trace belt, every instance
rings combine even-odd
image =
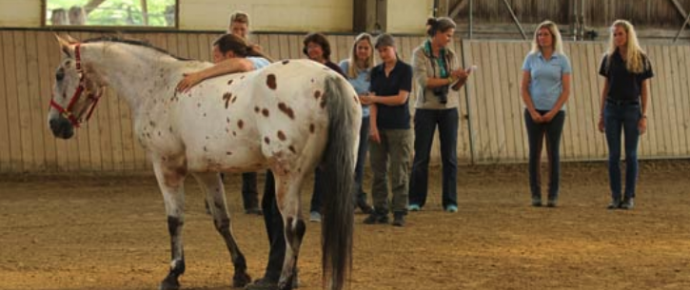
[[[628,105],[639,105],[639,100],[616,100],[611,98],[607,98],[606,101],[606,102],[610,104],[619,106]]]

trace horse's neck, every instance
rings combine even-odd
[[[181,75],[181,71],[186,67],[184,62],[178,61],[171,57],[148,48],[124,44],[110,43],[94,43],[93,46],[82,47],[83,62],[90,67],[105,81],[108,86],[115,90],[117,94],[125,98],[135,114],[144,109],[152,95],[156,94],[173,93],[174,88]]]

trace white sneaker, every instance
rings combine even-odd
[[[321,214],[318,212],[315,211],[310,213],[310,222],[321,222]]]

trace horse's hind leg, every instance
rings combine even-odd
[[[185,271],[185,266],[182,237],[182,230],[184,222],[184,180],[186,176],[186,166],[183,159],[173,161],[169,161],[164,164],[160,162],[154,162],[153,166],[156,177],[164,199],[168,223],[168,228],[171,240],[171,260],[169,273],[161,283],[159,289],[164,290],[176,290],[180,288],[178,279]]]
[[[285,258],[281,275],[278,285],[280,289],[291,289],[300,247],[304,235],[306,231],[306,225],[301,215],[300,208],[300,200],[299,195],[303,178],[303,174],[298,174],[292,175],[288,174],[283,176],[276,176],[276,202],[283,218],[285,239],[286,239],[286,247]]]
[[[207,203],[214,220],[214,224],[217,230],[224,239],[230,253],[235,270],[233,278],[233,287],[243,287],[251,281],[250,277],[246,272],[247,268],[245,258],[241,252],[233,236],[231,229],[231,223],[227,208],[227,204],[223,186],[219,173],[205,173],[203,174],[193,174],[201,186],[205,189],[207,196]]]

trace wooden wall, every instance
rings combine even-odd
[[[52,32],[33,30],[0,30],[0,172],[121,172],[144,171],[150,168],[144,152],[133,136],[130,109],[110,91],[105,95],[89,123],[79,130],[72,140],[61,140],[53,137],[47,125],[47,112],[56,68],[60,55]],[[528,48],[527,42],[495,41],[461,41],[457,38],[452,45],[467,65],[476,64],[480,69],[469,79],[467,94],[461,93],[461,122],[459,128],[458,155],[461,163],[525,162],[527,151],[519,90],[520,67]],[[649,112],[649,133],[644,135],[640,147],[643,158],[677,158],[690,156],[690,102],[687,98],[690,58],[690,46],[656,45],[647,47],[657,76],[652,80],[651,106]],[[562,151],[564,160],[597,160],[606,157],[606,149],[602,134],[595,131],[599,107],[598,98],[601,88],[601,78],[595,73],[604,48],[602,43],[568,43],[566,48],[573,66],[573,91],[569,102]],[[206,60],[210,60],[210,42],[220,34],[206,33],[161,33],[131,33],[126,36],[147,40],[179,56]],[[260,34],[254,36],[254,41],[262,46],[267,53],[276,59],[303,58],[301,51],[302,34]],[[347,58],[353,36],[349,35],[329,36],[333,52],[333,61]],[[398,37],[400,57],[409,62],[412,50],[425,39],[417,36]],[[82,39],[99,36],[96,32],[71,32],[72,36]],[[433,148],[432,158],[438,161],[438,143]]]

